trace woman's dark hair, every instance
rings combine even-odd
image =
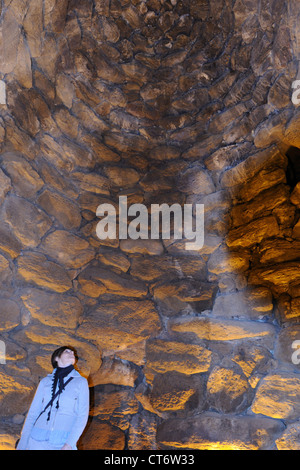
[[[73,351],[76,359],[77,359],[77,354],[74,348],[70,346],[62,346],[54,351],[51,357],[51,362],[52,366],[54,369],[58,367],[57,360],[55,359],[59,358],[66,349],[69,349]]]

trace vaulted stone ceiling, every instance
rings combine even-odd
[[[51,371],[49,357],[56,345],[71,344],[79,351],[79,369],[89,378],[93,397],[90,426],[80,445],[83,449],[232,448],[300,448],[295,436],[299,426],[299,368],[292,360],[293,342],[299,338],[300,273],[299,268],[299,185],[291,164],[299,158],[299,114],[292,84],[298,79],[299,37],[298,28],[299,8],[296,1],[268,0],[167,0],[3,0],[1,5],[0,136],[0,218],[1,344],[5,349],[5,364],[1,364],[0,404],[2,447],[13,446],[39,378]],[[109,203],[117,208],[119,196],[127,196],[129,204],[205,204],[205,241],[201,250],[186,251],[183,240],[99,240],[96,233],[98,204]]]

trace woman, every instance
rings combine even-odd
[[[84,429],[87,423],[89,412],[89,390],[87,380],[83,377],[74,369],[75,359],[74,350],[70,347],[64,346],[54,351],[51,358],[51,362],[54,369],[53,373],[42,379],[40,382],[29,410],[23,427],[21,437],[17,445],[17,450],[77,450],[76,444]]]

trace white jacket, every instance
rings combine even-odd
[[[65,444],[69,444],[75,451],[77,442],[83,431],[87,423],[89,412],[89,389],[87,380],[83,377],[74,369],[64,379],[64,384],[70,377],[74,377],[66,386],[64,390],[59,397],[59,409],[56,408],[57,398],[52,405],[50,420],[47,421],[48,414],[50,406],[44,413],[40,414],[51,399],[52,391],[53,378],[55,371],[44,378],[40,382],[37,389],[23,426],[21,437],[17,446],[17,450],[26,450],[28,443],[30,437],[38,441],[46,441],[53,445],[62,447]]]

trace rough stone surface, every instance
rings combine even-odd
[[[259,385],[255,399],[252,405],[252,412],[262,414],[273,418],[282,419],[293,419],[297,418],[299,412],[298,408],[299,398],[299,378],[297,374],[277,373],[273,373],[264,378]]]
[[[201,409],[201,403],[204,403],[203,395],[204,389],[204,385],[201,377],[196,374],[189,376],[175,372],[166,372],[155,377],[150,398],[150,402],[154,410],[161,412],[174,412],[179,413],[183,410],[194,407],[197,402],[197,409]]]
[[[90,313],[84,317],[82,322],[77,332],[79,336],[97,343],[101,350],[117,351],[125,349],[129,346],[137,343],[158,333],[161,327],[159,317],[152,302],[148,301],[129,301],[126,300],[118,302],[108,302],[98,306],[96,309],[92,309]]]
[[[3,212],[2,214],[2,218],[12,229],[18,239],[24,247],[33,248],[40,244],[42,238],[51,227],[51,223],[50,219],[41,209],[37,209],[33,204],[23,199],[14,196],[6,197],[6,200],[2,207]]]
[[[211,352],[203,347],[191,344],[188,344],[171,341],[155,340],[155,341],[148,343],[146,352],[147,366],[146,374],[149,373],[149,379],[154,372],[163,373],[170,371],[174,371],[190,375],[207,371],[209,369],[211,361]]]
[[[90,422],[79,444],[79,449],[252,449],[299,449],[299,361],[300,275],[299,104],[293,82],[299,79],[299,1],[261,0],[259,9],[255,0],[110,0],[4,0],[0,7],[0,298],[0,449],[12,448],[19,434],[31,399],[40,378],[51,371],[50,355],[60,345],[71,344],[78,350],[78,369],[90,380],[91,396]],[[172,217],[170,237],[133,239],[119,237],[119,196],[126,196],[129,204],[144,204],[150,215],[151,204],[193,204],[193,222],[197,224],[195,204],[204,204],[204,245],[188,250],[189,234],[186,226],[181,240],[175,237]],[[98,205],[111,203],[116,213],[116,238],[101,240],[96,235]]]
[[[100,448],[104,450],[123,450],[125,445],[125,437],[123,432],[119,428],[112,426],[108,423],[96,420],[92,420],[88,425],[86,429],[79,442],[78,447],[79,450],[97,450]]]
[[[51,261],[48,261],[44,255],[36,253],[30,253],[28,252],[18,259],[18,276],[25,281],[41,287],[45,287],[56,292],[62,293],[70,290],[72,286],[71,280],[66,270],[59,265]]]
[[[33,384],[30,380],[19,377],[14,380],[11,379],[11,375],[1,371],[1,386],[0,390],[1,398],[1,416],[8,416],[16,414],[21,414],[26,412],[27,405],[28,399],[32,399],[34,390]]]
[[[63,296],[59,294],[48,293],[37,289],[31,289],[26,291],[22,292],[21,297],[22,301],[32,317],[37,319],[42,323],[51,326],[59,326],[70,329],[76,328],[78,324],[79,318],[83,312],[82,306],[77,297],[69,296]]]
[[[299,441],[300,439],[300,435],[299,422],[298,422],[288,425],[285,431],[281,436],[281,437],[276,440],[276,445],[279,451],[280,450],[298,450],[300,449],[300,445]]]
[[[272,441],[269,435],[276,435],[282,431],[284,426],[280,421],[264,418],[254,418],[249,416],[239,417],[229,417],[211,413],[204,413],[202,416],[191,418],[187,420],[182,419],[178,420],[171,419],[165,422],[159,427],[158,434],[158,440],[164,449],[174,448],[208,450],[264,450],[270,448]],[[223,431],[220,435],[220,427]]]
[[[266,344],[274,344],[275,334],[275,328],[271,325],[267,323],[246,321],[242,321],[228,320],[223,318],[203,317],[189,318],[191,317],[181,317],[180,319],[172,322],[171,327],[173,331],[181,333],[190,332],[195,334],[200,339],[211,341],[236,341],[254,338]]]

